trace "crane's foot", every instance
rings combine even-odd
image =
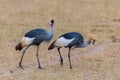
[[[72,66],[70,66],[70,69],[72,69]]]
[[[43,69],[40,65],[38,68],[39,69]]]
[[[19,66],[21,69],[24,69],[22,65],[20,63]]]
[[[60,64],[63,68],[63,59],[60,59]]]

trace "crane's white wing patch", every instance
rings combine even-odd
[[[67,39],[63,37],[61,37],[57,39],[55,43],[55,44],[57,47],[68,46],[68,44],[70,44],[74,39],[75,38],[69,39]]]
[[[24,41],[24,45],[30,45],[33,41],[35,38],[23,37],[21,40],[22,44]]]

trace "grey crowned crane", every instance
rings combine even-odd
[[[63,60],[62,56],[60,52],[60,50],[62,47],[69,48],[68,55],[68,56],[70,67],[71,70],[72,68],[70,56],[70,52],[72,47],[75,48],[82,48],[86,47],[92,42],[94,45],[95,39],[91,36],[90,36],[88,41],[84,42],[84,38],[83,37],[80,33],[76,32],[70,32],[66,33],[62,35],[51,44],[48,48],[48,50],[50,50],[56,47],[57,47],[58,52],[60,57],[60,63],[63,67]]]
[[[53,18],[50,22],[50,32],[49,32],[44,29],[35,29],[28,32],[24,35],[24,36],[16,46],[15,49],[17,50],[21,50],[25,47],[26,47],[23,51],[21,59],[19,63],[19,66],[23,69],[22,65],[22,61],[25,53],[28,48],[32,45],[36,45],[37,47],[37,51],[36,55],[38,64],[39,65],[38,68],[42,68],[41,67],[38,54],[39,49],[39,45],[42,44],[40,43],[44,41],[49,42],[52,38],[54,34],[54,22]]]

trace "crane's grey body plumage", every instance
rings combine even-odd
[[[83,37],[80,33],[74,32],[68,32],[70,33],[66,33],[60,36],[59,39],[61,37],[65,37],[63,38],[70,40],[68,39],[72,39],[74,40],[66,46],[64,47],[67,47],[78,46],[84,42],[84,38]],[[74,38],[75,39],[73,39],[73,38]]]
[[[42,35],[47,32],[45,29],[33,29],[35,30],[28,31],[24,36],[26,37],[33,38],[37,36]]]
[[[53,36],[54,32],[54,31],[51,27],[51,31],[49,32],[44,29],[35,29],[26,33],[24,36],[25,37],[34,38],[33,42],[30,44],[31,46],[31,44],[34,45],[39,45],[42,41],[46,41],[47,42],[51,40]]]

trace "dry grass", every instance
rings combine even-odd
[[[120,35],[120,6],[119,8],[120,1],[118,0],[83,0],[51,0],[53,1],[47,0],[8,0],[0,0],[0,55],[0,80],[120,80],[120,76],[119,78],[120,72],[120,40],[115,40],[115,42],[114,43],[114,39],[120,39],[115,37]],[[64,55],[64,67],[62,68],[59,64],[59,59],[56,48],[52,51],[47,51],[47,46],[48,48],[49,43],[43,43],[40,48],[40,58],[42,65],[45,69],[40,70],[35,68],[37,68],[36,58],[35,55],[36,47],[34,46],[30,47],[25,56],[23,63],[25,70],[22,70],[18,68],[18,63],[21,56],[21,52],[16,52],[14,48],[17,43],[26,31],[36,28],[42,28],[50,30],[49,29],[49,22],[51,18],[55,18],[55,35],[53,39],[53,40],[63,33],[70,31],[76,31],[80,32],[85,36],[85,40],[87,40],[87,35],[90,33],[95,34],[97,37],[97,42],[95,46],[90,46],[84,49],[77,49],[73,50],[71,54],[72,56],[72,61],[73,69],[71,70],[70,71],[67,56],[67,49],[63,49],[62,52],[63,57]]]

